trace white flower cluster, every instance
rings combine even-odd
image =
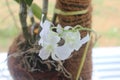
[[[56,32],[51,29],[52,28],[51,25],[54,25],[52,23],[47,20],[45,20],[43,24],[42,22],[40,25],[42,28],[41,33],[40,31],[40,36],[39,45],[43,46],[42,47],[39,52],[39,55],[42,60],[46,60],[47,59],[51,56],[52,59],[56,61],[64,60],[68,59],[73,51],[76,50],[76,51],[79,50],[82,45],[89,41],[90,38],[88,33],[84,38],[81,39],[79,30],[72,30],[72,27],[71,26],[67,26],[63,28],[62,29],[61,25],[57,25],[56,30]],[[58,43],[59,43],[62,38],[64,40],[64,44],[61,46],[58,45]]]

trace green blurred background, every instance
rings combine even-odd
[[[120,15],[120,9],[119,4],[120,6],[120,0],[92,0],[93,8],[93,15],[92,26],[95,31],[100,35],[100,38],[99,38],[95,47],[109,47],[120,46]],[[21,27],[19,21],[18,15],[19,11],[19,5],[13,0],[7,0],[9,2],[10,8],[11,8],[13,13],[15,17],[15,22],[14,22],[12,17],[9,11],[5,0],[0,0],[0,52],[4,52],[8,51],[10,45],[13,41],[16,36],[21,32]],[[54,11],[54,5],[56,0],[49,0],[49,10],[48,17],[51,18]],[[42,0],[34,0],[34,2],[38,4],[40,6],[42,6]],[[36,21],[38,21],[37,18]],[[28,21],[29,23],[29,20]]]

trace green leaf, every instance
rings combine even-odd
[[[38,18],[40,21],[41,18],[42,12],[41,8],[36,4],[34,2],[31,6],[32,11],[36,18]]]
[[[30,5],[32,4],[33,0],[24,0],[28,6],[32,6]]]

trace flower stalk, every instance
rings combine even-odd
[[[48,0],[43,0],[43,5],[42,10],[42,14],[44,14],[43,18],[43,22],[46,20],[48,8]]]

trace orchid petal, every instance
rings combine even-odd
[[[58,47],[56,49],[56,56],[61,60],[65,60],[69,58],[72,52],[72,49],[66,47],[66,45]]]
[[[47,33],[47,41],[50,43],[56,44],[57,43],[60,41],[60,38],[57,33],[50,31],[48,35]]]
[[[66,26],[65,28],[64,26],[64,30],[68,30],[73,27],[70,26]]]
[[[60,34],[63,32],[63,29],[59,23],[57,26],[57,33]]]
[[[50,29],[51,25],[54,25],[52,23],[47,20],[45,20],[43,24],[41,24],[42,29],[39,35],[41,36],[39,37],[42,37],[49,34]]]
[[[60,59],[56,56],[56,52],[53,52],[51,55],[52,59],[56,61],[60,61]]]
[[[42,48],[39,52],[39,55],[42,60],[44,60],[48,59],[49,55],[50,57],[50,53],[48,53],[46,49]]]

